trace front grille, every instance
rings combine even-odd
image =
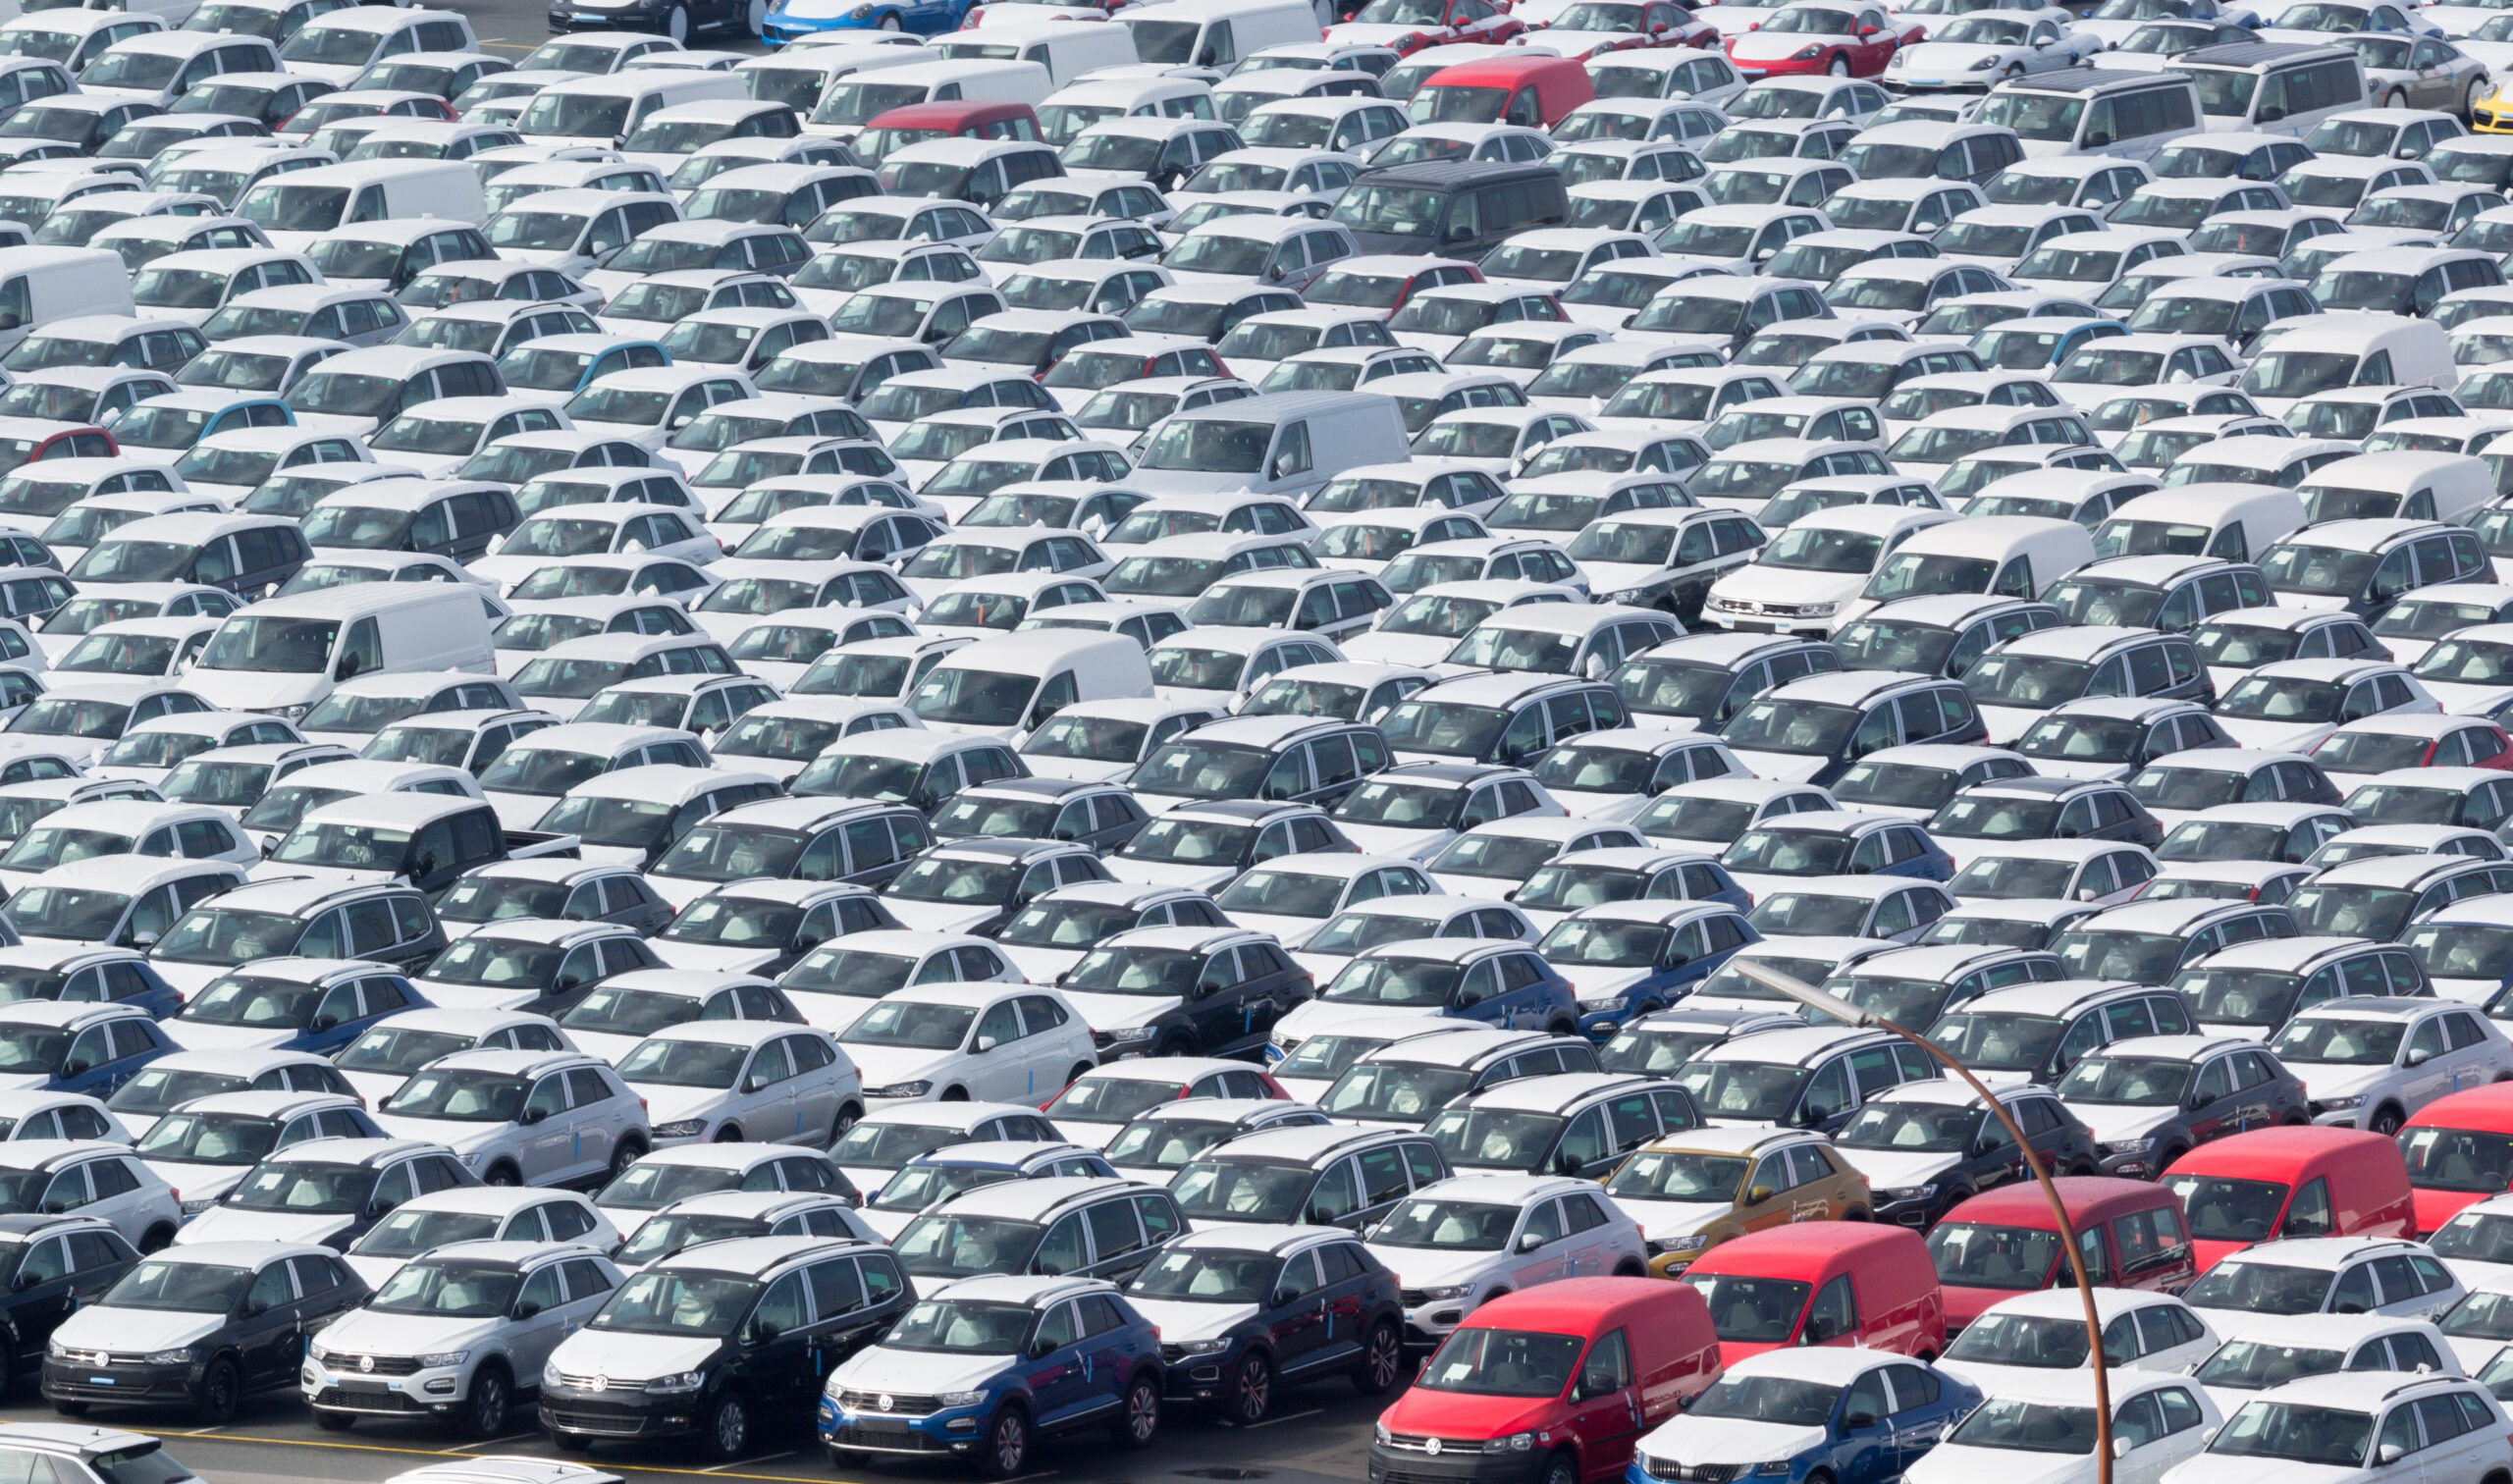
[[[1644,1458],[1643,1466],[1650,1474],[1671,1484],[1729,1484],[1745,1473],[1749,1464],[1717,1463],[1685,1465],[1668,1459]]]
[[[1418,1307],[1430,1301],[1425,1291],[1418,1289],[1405,1289],[1400,1291],[1400,1303],[1407,1309]]]
[[[327,1365],[337,1373],[396,1377],[416,1374],[421,1368],[416,1356],[354,1356],[334,1354]]]
[[[856,1448],[895,1452],[949,1452],[949,1443],[917,1430],[879,1430],[847,1425],[837,1430],[834,1436],[835,1446],[842,1448]]]
[[[572,1391],[599,1392],[606,1390],[611,1384],[607,1378],[588,1374],[584,1375],[569,1374],[561,1372],[559,1379],[562,1387]],[[622,1382],[619,1388],[624,1391],[642,1391],[642,1382]]]
[[[1396,1467],[1387,1467],[1379,1474],[1377,1484],[1458,1484],[1454,1474],[1419,1471]]]
[[[1383,1446],[1400,1451],[1429,1455],[1431,1435],[1391,1434]],[[1443,1438],[1438,1440],[1441,1455],[1479,1455],[1483,1448],[1482,1440],[1462,1440]]]
[[[401,1392],[350,1390],[329,1386],[318,1393],[313,1402],[314,1405],[344,1409],[380,1412],[404,1412],[421,1409],[421,1403]]]
[[[617,1437],[636,1436],[645,1430],[648,1419],[641,1415],[577,1411],[561,1408],[544,1407],[542,1413],[545,1425],[555,1430],[581,1434]]]
[[[915,1416],[930,1415],[943,1408],[939,1397],[889,1394],[849,1389],[841,1391],[839,1401],[841,1406],[851,1412],[868,1412],[885,1415]]]

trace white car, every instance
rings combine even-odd
[[[2493,1020],[2473,1007],[2430,997],[2376,998],[2348,995],[2311,1007],[2289,1021],[2271,1043],[2280,1062],[2304,1081],[2316,1123],[2369,1129],[2389,1138],[2410,1115],[2449,1093],[2501,1081],[2513,1072],[2513,1045]]]
[[[639,1043],[620,1060],[617,1072],[630,1090],[645,1101],[657,1146],[703,1140],[805,1143],[820,1146],[842,1135],[863,1113],[863,1088],[856,1068],[826,1031],[776,1021],[716,1020],[668,1027]]]
[[[407,1418],[414,1403],[471,1439],[503,1437],[518,1388],[535,1384],[553,1350],[602,1307],[623,1277],[609,1259],[579,1244],[476,1242],[444,1246],[399,1268],[364,1304],[328,1325],[308,1346],[298,1384],[319,1424],[334,1430],[364,1414]]]
[[[2213,1328],[2228,1338],[2246,1337],[2263,1317],[2322,1313],[2366,1313],[2433,1319],[2446,1313],[2465,1293],[2464,1285],[2422,1244],[2394,1238],[2334,1238],[2285,1239],[2230,1253],[2202,1275],[2182,1296]]]
[[[269,1152],[319,1138],[378,1138],[382,1132],[355,1098],[325,1092],[244,1092],[215,1094],[187,1103],[154,1123],[136,1152],[149,1169],[171,1187],[187,1219],[211,1207]]]
[[[2459,1348],[2431,1320],[2369,1315],[2305,1314],[2253,1320],[2242,1337],[2223,1341],[2189,1370],[2227,1416],[2254,1398],[2310,1376],[2366,1371],[2427,1372],[2458,1375],[2478,1368],[2464,1363]],[[2481,1363],[2502,1345],[2500,1341],[2475,1342]]]
[[[2498,1194],[2463,1207],[2428,1237],[2429,1246],[2473,1294],[2481,1292],[2510,1292],[2503,1280],[2513,1279],[2513,1194]],[[2505,1318],[2513,1321],[2513,1303],[2508,1303]],[[2509,1329],[2504,1339],[2513,1340],[2513,1329]]]
[[[2506,1414],[2486,1387],[2464,1378],[2353,1374],[2308,1378],[2248,1403],[2213,1434],[2205,1452],[2163,1474],[2162,1484],[2394,1484],[2500,1476],[2505,1449]],[[1980,1462],[1980,1466],[2015,1467],[2012,1454]]]
[[[1405,1319],[1409,1333],[1442,1339],[1487,1298],[1559,1279],[1612,1275],[1639,1277],[1646,1272],[1646,1245],[1638,1223],[1620,1210],[1593,1182],[1555,1176],[1495,1175],[1454,1178],[1421,1188],[1366,1234],[1369,1253],[1396,1275],[1409,1299]]]
[[[2055,7],[2036,12],[1977,12],[1956,18],[1933,31],[1929,39],[1898,51],[1888,64],[1887,80],[1903,88],[1984,88],[1996,82],[2076,65],[2082,58],[2103,49],[2101,42],[2076,35],[2074,13]]]
[[[905,1102],[956,1096],[981,1101],[1043,1103],[1098,1061],[1092,1034],[1084,1018],[1054,989],[1014,982],[914,984],[881,1000],[846,1029],[837,1046],[860,1070],[868,1112]]]
[[[2081,1296],[2072,1287],[2018,1295],[1991,1305],[1951,1342],[1941,1367],[1996,1395],[2019,1375],[2087,1369],[2089,1353]],[[2102,1322],[2107,1364],[2112,1368],[2182,1374],[2219,1349],[2219,1339],[2200,1315],[2177,1298],[2167,1294],[2105,1287],[2095,1290],[2096,1311]]]
[[[2020,1372],[2007,1379],[1904,1473],[1905,1484],[1974,1484],[1986,1475],[2033,1480],[2035,1484],[2089,1484],[2099,1476],[2092,1446],[2095,1430],[2093,1375],[2089,1369]],[[2112,1369],[2109,1378],[2113,1447],[2119,1451],[2111,1473],[2115,1484],[2154,1484],[2165,1470],[2195,1456],[2215,1433],[2221,1416],[2200,1386],[2185,1377],[2151,1371]]]
[[[380,1288],[404,1262],[453,1243],[570,1243],[608,1252],[619,1244],[620,1233],[588,1196],[580,1192],[516,1187],[460,1186],[430,1192],[401,1204],[355,1241],[345,1255],[349,1266],[371,1289]]]

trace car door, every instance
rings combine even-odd
[[[77,1308],[81,1297],[79,1284],[74,1280],[68,1236],[58,1236],[27,1244],[15,1273],[10,1278],[12,1293],[7,1311],[9,1326],[21,1355],[40,1357],[51,1332]]]
[[[601,1270],[589,1261],[543,1265],[526,1279],[509,1311],[511,1319],[503,1333],[515,1375],[527,1377],[537,1375],[558,1344],[599,1309],[610,1291],[608,1286],[570,1295],[562,1282],[562,1269],[589,1269],[598,1283]]]
[[[519,1164],[525,1184],[546,1185],[564,1178],[571,1173],[576,1138],[569,1115],[564,1072],[552,1072],[538,1078],[524,1103],[517,1135]]]
[[[1077,1303],[1069,1299],[1055,1304],[1041,1316],[1029,1352],[1035,1357],[1025,1371],[1038,1420],[1050,1425],[1091,1408],[1096,1404],[1088,1377],[1083,1345],[1083,1328]]]
[[[231,1324],[230,1339],[241,1358],[247,1388],[274,1384],[294,1374],[297,1365],[301,1324],[287,1259],[274,1259],[257,1273],[245,1296],[243,1315]]]
[[[1545,1199],[1531,1204],[1524,1212],[1514,1240],[1510,1264],[1512,1287],[1519,1289],[1571,1276],[1571,1248],[1558,1199]]]
[[[1005,999],[985,1010],[974,1029],[965,1060],[964,1080],[973,1098],[997,1101],[1024,1101],[1025,1095],[1039,1091],[1039,1076],[1030,1065],[1030,1047],[1023,1043],[1022,1028],[1012,1000]]]

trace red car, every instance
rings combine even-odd
[[[2209,1143],[2182,1156],[2164,1172],[2158,1183],[2182,1202],[2200,1272],[2244,1247],[2281,1238],[2331,1237],[2410,1237],[2413,1225],[2413,1194],[2398,1145],[2389,1137],[2348,1128],[2303,1126],[2255,1130]]]
[[[1729,56],[1740,74],[1750,80],[1773,76],[1803,75],[1871,78],[1883,75],[1892,56],[1901,45],[1919,40],[1919,28],[1913,26],[1907,34],[1898,30],[1880,6],[1849,0],[1800,0],[1779,11],[1752,29],[1728,38]]]
[[[2073,1282],[2062,1256],[2059,1227],[2037,1183],[2025,1181],[1971,1196],[1954,1206],[1928,1235],[1927,1249],[1943,1288],[1946,1331],[1957,1332],[1998,1301],[2015,1295]],[[2087,1257],[2090,1278],[2098,1285],[2177,1292],[2196,1276],[2195,1256],[2180,1201],[2171,1191],[2144,1181],[2099,1176],[2059,1177],[2054,1183]],[[1712,1258],[1739,1243],[1733,1242],[1709,1254]]]
[[[867,166],[878,166],[886,154],[907,145],[956,137],[1031,141],[1042,139],[1036,112],[1028,103],[985,102],[943,102],[912,105],[888,110],[870,119],[852,146]]]
[[[2497,1084],[2447,1094],[2411,1116],[2397,1137],[2413,1191],[2415,1236],[2426,1239],[2467,1206],[2513,1188],[2513,1084]]]
[[[98,426],[65,428],[58,423],[35,419],[0,418],[0,472],[7,472],[30,462],[51,458],[118,456],[119,449],[111,435]]]
[[[1339,4],[1337,25],[1323,32],[1328,43],[1385,46],[1404,56],[1430,46],[1462,42],[1496,43],[1521,34],[1526,27],[1492,0],[1368,0],[1367,5]]]

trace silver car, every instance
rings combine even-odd
[[[2466,116],[2472,101],[2486,90],[2486,67],[2449,41],[2436,37],[2387,33],[2361,33],[2337,37],[2338,42],[2356,52],[2365,72],[2368,101],[2381,106],[2438,110]]]
[[[346,1430],[361,1415],[432,1415],[469,1438],[498,1438],[508,1429],[519,1377],[534,1384],[555,1348],[595,1313],[622,1280],[617,1267],[579,1244],[478,1242],[442,1246],[401,1266],[364,1305],[337,1319],[308,1347],[299,1384],[320,1427]]]
[[[441,1141],[487,1185],[565,1185],[624,1170],[651,1147],[652,1137],[643,1105],[604,1061],[578,1051],[475,1050],[445,1057],[417,1071],[378,1111],[378,1122],[397,1137]]]

